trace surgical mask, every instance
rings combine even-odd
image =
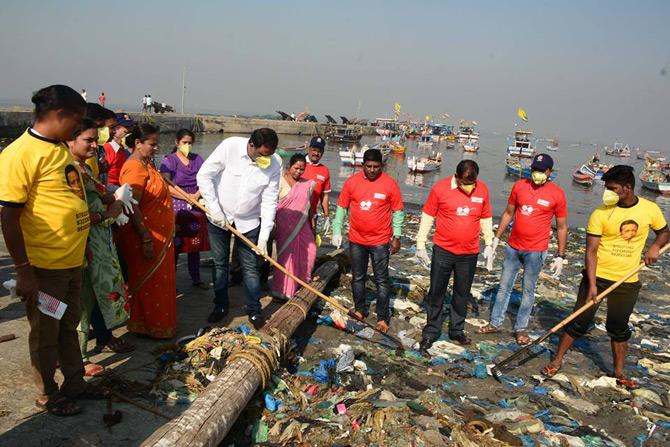
[[[179,145],[177,149],[178,149],[180,153],[182,153],[186,158],[190,154],[192,146],[191,144],[183,144]]]
[[[532,181],[537,185],[541,185],[547,182],[547,177],[546,173],[539,171],[533,171],[531,174]]]
[[[260,169],[266,170],[264,169],[266,169],[270,166],[272,161],[272,157],[270,156],[257,156],[255,160]]]
[[[474,184],[470,184],[468,185],[464,184],[460,184],[459,186],[465,193],[470,194],[471,194],[473,190],[474,190],[476,185]]]
[[[617,204],[619,200],[619,195],[613,191],[608,189],[605,189],[603,193],[603,204],[606,206],[612,206]]]
[[[109,127],[105,126],[105,127],[98,128],[98,137],[97,144],[99,145],[103,145],[109,140],[110,136],[110,131]]]

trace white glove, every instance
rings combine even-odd
[[[555,279],[559,278],[561,274],[563,269],[564,259],[561,257],[556,256],[550,265],[550,270],[552,274],[552,278],[556,278]]]
[[[123,202],[123,206],[126,214],[131,214],[134,212],[133,208],[133,204],[137,205],[139,203],[132,197],[132,189],[129,184],[125,183],[114,192],[115,199]]]
[[[220,212],[210,211],[208,217],[211,223],[220,228],[227,230],[226,226],[227,226],[228,222],[223,212]]]
[[[331,225],[330,220],[331,219],[327,216],[324,221],[322,233],[323,235],[327,235],[330,230]]]
[[[487,261],[486,266],[487,270],[490,271],[493,269],[493,261],[495,257],[495,253],[500,241],[496,236],[493,240],[492,245],[486,246],[484,256]]]
[[[337,249],[341,248],[342,242],[342,235],[340,234],[333,234],[331,240],[332,245],[336,247]]]
[[[253,249],[256,254],[260,256],[268,255],[267,254],[267,247],[268,243],[267,239],[259,239],[257,244],[257,248]]]
[[[426,249],[425,248],[423,249],[417,249],[416,252],[416,259],[420,262],[426,265],[430,265],[431,261]]]
[[[118,224],[116,225],[122,226],[128,223],[130,219],[129,218],[128,216],[123,213],[122,213],[118,215],[115,221]]]

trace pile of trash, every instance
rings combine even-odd
[[[476,329],[487,323],[501,273],[502,253],[489,273],[480,259],[472,291],[466,328],[474,343],[468,346],[457,345],[444,336],[431,347],[429,359],[416,350],[426,318],[421,302],[429,287],[429,267],[418,263],[414,256],[418,216],[409,215],[400,253],[391,257],[392,307],[391,331],[402,343],[404,349],[399,351],[393,342],[326,305],[316,305],[293,339],[293,353],[272,376],[271,383],[251,401],[222,445],[250,442],[262,445],[300,445],[527,446],[670,446],[670,284],[668,256],[641,272],[642,290],[631,323],[633,330],[626,371],[641,387],[632,391],[619,387],[611,376],[611,346],[604,326],[606,305],[601,306],[590,336],[577,342],[568,355],[561,371],[549,380],[538,373],[550,358],[559,338],[553,335],[536,351],[534,357],[497,380],[490,375],[492,366],[519,349],[512,336],[509,318],[504,333],[478,336]],[[182,355],[169,361],[154,390],[165,401],[179,402],[186,396],[195,396],[222,367],[221,359],[236,341],[248,337],[243,332],[218,329],[205,334],[210,338],[222,333],[222,338],[214,341],[196,339],[185,345]],[[536,304],[529,329],[530,338],[537,338],[572,312],[584,262],[585,230],[570,231],[567,261],[560,281],[542,272],[536,291]],[[329,294],[347,308],[353,306],[349,275],[343,275],[339,286]],[[519,281],[512,294],[509,312],[512,320],[521,298]],[[369,301],[374,312],[375,287],[371,278],[367,285]],[[548,253],[557,253],[555,239]]]

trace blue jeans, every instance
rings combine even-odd
[[[208,228],[211,251],[214,262],[213,274],[214,292],[214,304],[216,309],[227,309],[229,305],[228,288],[231,232],[220,228],[208,222]],[[243,243],[239,243],[236,248],[241,267],[245,292],[247,315],[256,315],[261,314],[260,298],[261,294],[260,279],[260,271],[256,253]],[[244,234],[249,240],[256,244],[259,236],[260,226]]]
[[[534,304],[534,294],[537,280],[546,256],[546,251],[519,251],[508,245],[506,249],[500,285],[492,311],[491,318],[491,324],[498,328],[502,326],[512,290],[520,268],[523,266],[524,270],[522,285],[523,289],[521,302],[518,310],[514,328],[515,332],[522,331],[527,328],[529,320]]]
[[[376,310],[378,320],[390,323],[390,303],[389,299],[390,289],[388,268],[390,252],[390,248],[389,244],[384,245],[370,246],[353,243],[350,242],[350,248],[352,275],[352,290],[356,310],[367,316],[369,308],[366,299],[366,290],[365,285],[367,278],[367,271],[369,259],[371,258],[375,284],[377,288],[378,294]]]

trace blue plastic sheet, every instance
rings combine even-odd
[[[266,392],[263,394],[265,407],[268,411],[275,413],[282,405],[282,404],[279,400],[275,399],[273,395],[269,392]]]
[[[332,358],[326,360],[321,360],[318,368],[313,371],[312,375],[317,382],[322,383],[328,383],[331,379],[331,373],[334,369],[336,364],[334,359]]]

